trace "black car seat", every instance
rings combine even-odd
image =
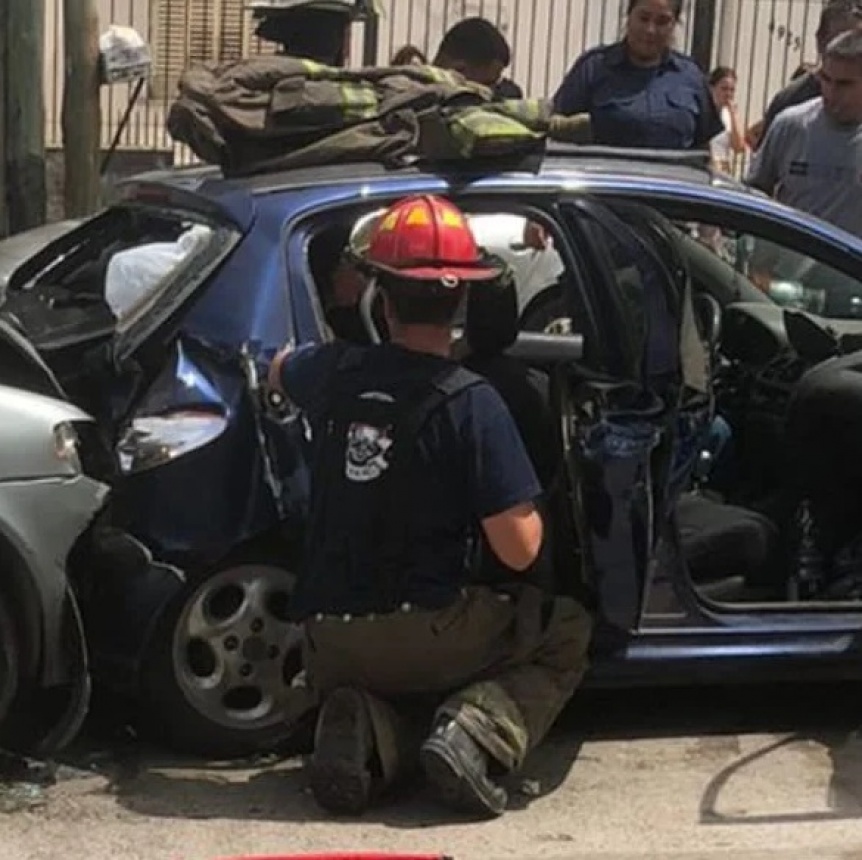
[[[779,531],[776,525],[766,517],[754,511],[718,502],[698,493],[682,495],[677,506],[677,518],[685,561],[695,586],[706,595],[719,600],[781,599],[784,589],[780,574]]]
[[[786,417],[786,506],[793,509],[803,497],[810,502],[816,524],[820,549],[831,555],[856,538],[862,530],[862,467],[856,454],[862,430],[862,352],[854,352],[819,364],[802,376],[790,402]]]
[[[462,360],[465,366],[486,378],[498,392],[512,415],[545,493],[538,503],[546,526],[542,556],[531,573],[531,580],[549,591],[581,597],[580,584],[573,580],[564,582],[558,572],[571,572],[576,558],[574,540],[566,526],[570,519],[570,511],[564,511],[566,496],[562,486],[562,456],[557,423],[549,401],[549,381],[546,375],[505,352],[518,336],[518,306],[515,282],[506,275],[496,283],[475,285],[469,290],[464,315],[464,341],[460,346],[467,356]],[[481,580],[496,580],[505,575],[486,547],[477,573]]]
[[[350,236],[350,225],[340,223],[334,227],[323,230],[311,239],[308,249],[308,262],[312,278],[322,305],[326,322],[335,337],[365,346],[371,342],[361,316],[358,304],[344,305],[337,303],[334,296],[334,283],[339,267],[345,264],[343,254]]]
[[[550,487],[559,472],[560,459],[556,442],[556,422],[549,403],[549,381],[547,375],[505,352],[516,342],[518,334],[518,313],[516,285],[507,272],[501,279],[490,284],[477,284],[468,293],[464,318],[464,335],[466,354],[463,363],[467,368],[483,376],[495,387],[512,414],[540,482],[544,488]]]

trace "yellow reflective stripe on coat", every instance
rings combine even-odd
[[[376,92],[373,86],[361,84],[343,83],[340,88],[343,104],[343,114],[346,120],[363,120],[375,118],[378,114],[379,105]]]
[[[465,81],[456,73],[450,70],[431,65],[424,65],[416,68],[421,72],[431,78],[432,82],[446,84],[453,86],[463,86]]]
[[[463,109],[449,120],[450,132],[462,156],[469,157],[489,146],[497,152],[507,144],[514,146],[541,138],[525,124],[502,113],[484,108]]]
[[[328,71],[330,68],[325,65],[320,63],[306,58],[299,58],[307,75],[311,78],[317,77]]]
[[[550,116],[550,102],[543,99],[525,99],[521,100],[507,99],[493,105],[497,112],[524,123],[534,129],[546,125]]]

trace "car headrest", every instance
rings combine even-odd
[[[517,340],[519,316],[516,284],[510,268],[500,261],[504,269],[503,275],[491,282],[472,284],[467,295],[464,333],[472,353],[485,355],[503,353]]]

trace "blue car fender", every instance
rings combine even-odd
[[[157,561],[145,545],[127,533],[107,530],[94,536],[94,568],[84,606],[85,622],[89,640],[94,677],[106,680],[113,689],[132,693],[136,687],[144,654],[163,614],[185,585],[186,575],[177,567]]]

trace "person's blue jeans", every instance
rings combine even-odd
[[[718,490],[727,488],[732,480],[733,462],[733,431],[728,422],[721,416],[716,414],[713,419],[706,442],[706,446],[711,455],[713,460],[708,481],[709,486]]]

